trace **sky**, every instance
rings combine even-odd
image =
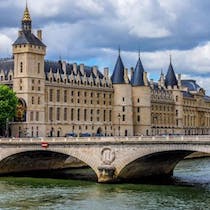
[[[84,63],[86,65],[97,65],[102,72],[104,67],[109,67],[111,75],[118,55],[118,49],[121,48],[121,57],[126,68],[135,67],[138,57],[138,52],[140,49],[141,60],[145,70],[148,72],[149,79],[153,78],[157,81],[162,70],[166,75],[169,64],[169,55],[171,55],[174,69],[177,74],[182,73],[182,79],[192,79],[197,80],[198,84],[206,90],[208,95],[210,94],[210,0],[118,0],[54,0],[28,0],[28,6],[32,20],[34,34],[38,28],[43,30],[43,41],[47,46],[47,52],[46,59],[55,61],[61,59],[70,62]],[[0,0],[0,57],[11,57],[12,51],[11,44],[16,40],[18,32],[21,26],[21,21],[27,0]]]

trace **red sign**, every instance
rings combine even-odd
[[[48,148],[49,145],[48,142],[42,142],[41,145],[43,148]]]

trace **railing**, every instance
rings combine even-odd
[[[70,142],[83,142],[81,143],[90,142],[136,142],[140,141],[149,142],[155,142],[155,141],[159,142],[163,142],[178,141],[176,142],[185,141],[189,142],[197,141],[195,142],[202,141],[206,141],[210,142],[210,135],[201,135],[193,136],[181,135],[179,136],[140,136],[124,137],[120,136],[106,137],[45,137],[25,138],[0,138],[0,144],[2,143],[6,143],[10,142],[19,143],[24,142],[22,143],[28,142],[26,143],[32,142],[30,143],[41,142],[58,142],[56,143],[63,142],[61,143]]]

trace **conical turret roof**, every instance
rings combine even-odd
[[[170,86],[172,87],[178,84],[176,76],[171,62],[171,58],[170,60],[170,62],[169,66],[165,79],[165,84],[166,86]]]
[[[111,77],[112,83],[115,84],[123,84],[125,83],[124,76],[124,67],[120,54],[120,52],[116,63],[115,66],[113,73]]]
[[[144,70],[140,57],[140,55],[138,61],[139,62],[137,62],[134,73],[131,79],[131,82],[132,86],[143,86],[145,85],[144,82],[143,78]]]

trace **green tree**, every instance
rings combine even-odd
[[[12,89],[5,85],[0,85],[0,135],[8,135],[7,130],[8,132],[7,125],[8,127],[8,122],[12,120],[15,117],[18,100],[15,93],[14,93]]]

